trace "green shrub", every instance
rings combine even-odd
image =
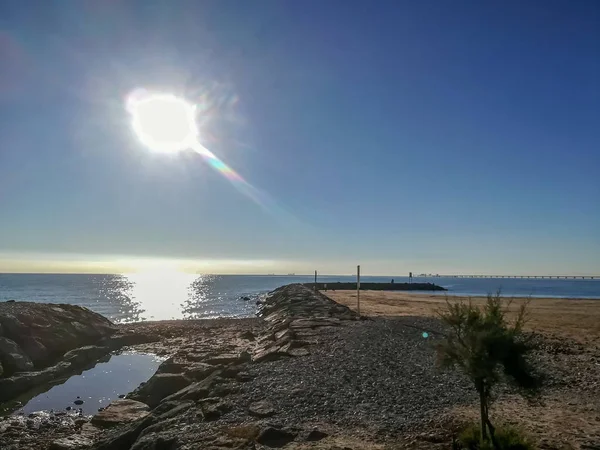
[[[495,430],[495,436],[499,450],[535,450],[536,447],[529,441],[521,431],[513,427],[500,427]],[[480,446],[480,439],[481,431],[479,425],[475,424],[471,424],[459,434],[458,441],[463,450],[494,450],[492,443],[488,441],[484,443],[484,447]]]

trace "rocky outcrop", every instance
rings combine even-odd
[[[3,376],[9,376],[16,372],[44,368],[61,358],[63,354],[75,348],[93,344],[115,332],[116,328],[108,319],[87,309],[75,305],[59,304],[47,304],[28,302],[1,302],[0,307],[0,357],[4,370]]]
[[[106,318],[87,309],[75,305],[57,304],[46,304],[27,302],[2,302],[0,306],[0,402],[9,400],[33,388],[50,382],[58,378],[82,368],[109,353],[110,347],[91,345],[109,337],[116,331],[116,327]]]

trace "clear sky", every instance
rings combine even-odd
[[[154,264],[215,273],[323,272],[351,273],[359,262],[366,274],[449,273],[600,274],[600,3],[596,1],[314,1],[140,1],[98,0],[50,2],[0,2],[0,271],[119,271]],[[171,91],[197,103],[202,142],[271,200],[259,206],[234,188],[229,181],[194,153],[171,155],[151,153],[135,138],[123,103],[128,92],[139,87]]]

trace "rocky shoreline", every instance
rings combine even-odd
[[[444,332],[437,320],[423,317],[359,318],[353,311],[302,285],[289,285],[273,291],[261,304],[261,318],[152,322],[122,325],[106,324],[106,332],[96,338],[96,348],[114,349],[123,347],[168,356],[151,378],[131,393],[91,417],[62,412],[9,417],[0,421],[0,449],[195,449],[314,448],[331,449],[434,448],[449,448],[455,424],[453,411],[471,406],[475,398],[469,384],[458,373],[437,371],[433,346]],[[590,384],[597,379],[591,373]],[[553,371],[552,360],[546,363]],[[564,380],[558,383],[564,389]]]

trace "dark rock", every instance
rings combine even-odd
[[[288,356],[279,352],[280,347],[272,346],[265,349],[260,350],[254,355],[252,360],[257,363],[276,360],[286,356]]]
[[[115,431],[104,436],[102,440],[101,440],[93,446],[93,450],[110,450],[129,449],[140,435],[142,431],[153,424],[156,420],[153,415],[149,415],[125,427],[116,427]]]
[[[235,354],[222,354],[220,355],[211,357],[207,357],[204,361],[205,363],[213,365],[224,365],[241,362],[242,360],[241,355]]]
[[[152,408],[156,406],[166,397],[177,392],[190,385],[191,380],[182,374],[160,373],[153,376],[142,386],[131,393],[128,398],[146,403]]]
[[[236,380],[240,382],[248,382],[252,381],[255,377],[247,372],[239,372],[235,377]]]
[[[211,394],[214,390],[216,386],[223,382],[223,380],[220,376],[221,371],[215,371],[203,380],[192,384],[169,396],[164,398],[163,402],[177,401],[180,400],[190,400],[197,401],[212,396]]]
[[[124,394],[120,394],[119,393],[118,398],[121,399],[125,398],[126,395]]]
[[[150,409],[148,405],[131,399],[114,400],[102,411],[93,416],[90,422],[97,427],[106,428],[133,422],[137,421],[144,418],[150,414],[149,411]]]
[[[156,372],[157,373],[180,373],[184,372],[189,365],[187,361],[183,360],[179,360],[174,357],[170,357],[161,363]]]
[[[209,375],[217,370],[219,370],[220,366],[216,366],[204,363],[195,363],[191,365],[188,364],[188,368],[184,372],[186,377],[199,381],[205,378]]]
[[[328,434],[317,429],[313,429],[306,435],[305,440],[308,441],[318,441],[323,439],[327,437],[329,435]]]
[[[256,336],[255,336],[253,332],[249,331],[245,331],[240,334],[240,338],[252,341],[254,341]]]
[[[84,404],[84,401],[80,399],[76,400],[74,402],[75,405],[80,405]]]
[[[256,417],[263,418],[272,416],[276,412],[273,406],[269,401],[263,400],[251,404],[249,407],[249,413]]]
[[[57,359],[71,349],[92,344],[105,337],[114,333],[116,329],[110,321],[100,315],[80,306],[61,304],[48,304],[29,302],[18,302],[9,304],[0,302],[0,321],[3,331],[3,336],[15,342],[26,351],[31,360],[40,365],[49,363]]]
[[[24,372],[32,370],[34,366],[30,358],[17,343],[12,340],[5,337],[0,337],[0,362],[2,363],[4,375],[9,375],[16,372]]]
[[[260,444],[265,445],[269,447],[280,448],[291,442],[296,438],[296,434],[286,430],[272,427],[268,427],[262,430],[256,441]]]
[[[240,300],[247,301],[251,300],[250,299],[250,297],[246,296],[242,296],[241,295]]]
[[[86,449],[93,445],[93,438],[90,436],[78,434],[73,434],[73,435],[55,440],[50,444],[49,450],[79,450]]]
[[[108,347],[90,346],[83,347],[71,350],[64,354],[63,360],[72,364],[79,367],[84,366],[99,359],[107,354],[111,351]]]
[[[231,406],[229,403],[221,401],[218,399],[207,399],[199,402],[200,403],[204,419],[207,421],[217,420],[224,414],[231,410]]]
[[[187,401],[179,402],[175,401],[169,402],[162,402],[153,412],[157,417],[158,421],[163,421],[179,415],[183,413],[195,405],[195,401],[188,400]]]
[[[50,355],[50,353],[44,344],[39,339],[34,337],[26,336],[20,340],[20,345],[23,350],[30,358],[35,367],[44,367],[52,362]]]

